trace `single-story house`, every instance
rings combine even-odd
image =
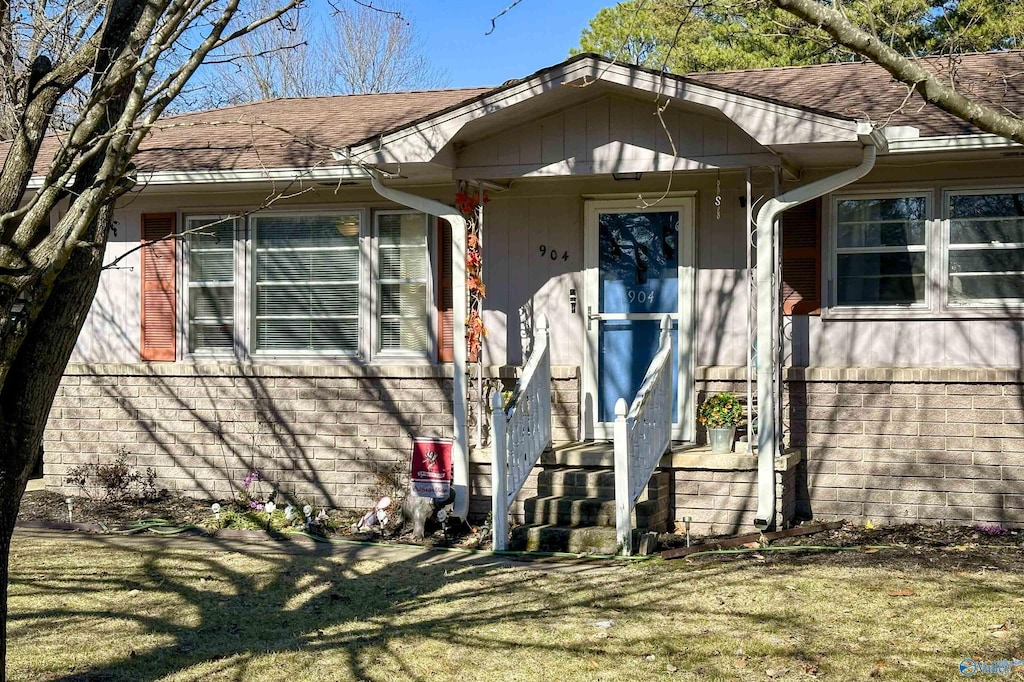
[[[1024,516],[1024,150],[920,101],[879,67],[866,62],[675,76],[584,54],[499,87],[270,100],[164,119],[138,156],[141,183],[120,204],[99,291],[50,415],[43,456],[46,487],[65,491],[68,468],[124,452],[134,468],[153,468],[161,486],[193,496],[228,498],[254,467],[284,495],[336,507],[366,508],[392,471],[406,469],[413,437],[454,438],[456,514],[480,520],[490,511],[489,394],[499,386],[511,389],[537,341],[539,319],[548,319],[552,441],[511,510],[520,519],[538,521],[527,499],[562,494],[544,468],[608,469],[617,399],[632,400],[658,346],[661,320],[671,321],[672,444],[648,490],[652,526],[688,520],[694,532],[727,532],[812,518],[1015,525]],[[973,95],[1012,111],[1024,112],[1023,82],[1024,52],[1000,52],[959,56],[955,72]],[[732,390],[759,415],[757,434],[743,432],[732,455],[710,455],[695,413],[705,395]],[[466,233],[454,216],[456,195],[484,200],[475,214],[486,294],[481,309],[486,334],[477,358],[466,355]],[[139,248],[173,232],[184,236]]]

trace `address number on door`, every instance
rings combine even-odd
[[[628,290],[627,297],[630,303],[638,302],[642,304],[647,303],[653,303],[655,299],[655,292],[649,292],[645,290]]]

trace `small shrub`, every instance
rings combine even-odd
[[[369,495],[375,501],[388,496],[391,500],[391,509],[398,510],[409,490],[408,472],[407,463],[402,461],[384,461],[373,459],[369,452],[367,457],[374,480],[374,484],[369,491]]]
[[[96,464],[95,475],[97,482],[103,491],[106,499],[120,499],[128,495],[130,491],[137,487],[141,476],[129,466],[127,460],[127,453],[122,450],[111,464]]]
[[[113,461],[108,463],[97,462],[79,465],[68,470],[65,477],[65,484],[77,487],[86,497],[93,498],[93,490],[101,491],[103,500],[119,500],[127,498],[136,498],[150,500],[159,499],[163,491],[158,488],[155,469],[147,468],[144,475],[134,470],[128,463],[129,452],[125,447],[121,447]]]

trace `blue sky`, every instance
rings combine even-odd
[[[484,33],[490,29],[490,19],[510,4],[512,0],[408,0],[398,4],[425,42],[425,47],[434,66],[447,71],[449,87],[494,86],[512,78],[519,78],[566,59],[570,48],[578,45],[580,32],[601,8],[615,4],[615,0],[523,0],[512,10],[498,20],[496,30],[489,36]]]

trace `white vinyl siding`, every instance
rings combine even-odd
[[[948,259],[947,300],[951,306],[1018,304],[1024,301],[1024,192],[956,193],[949,195]]]
[[[381,352],[403,352],[424,353],[430,348],[428,304],[430,268],[430,257],[428,243],[427,219],[422,213],[402,212],[378,212],[377,217],[376,291],[377,309],[377,350]]]
[[[356,353],[359,349],[359,313],[361,289],[360,244],[361,215],[358,211],[332,214],[260,215],[252,219],[254,248],[252,319],[254,349],[258,352],[331,352]]]
[[[911,306],[924,304],[927,290],[928,202],[925,196],[883,196],[860,198],[838,198],[834,204],[835,244],[834,256],[835,306]]]
[[[187,235],[188,265],[187,307],[188,313],[188,352],[231,352],[234,345],[234,278],[234,247],[235,219],[227,216],[194,216],[186,218],[185,229]]]

